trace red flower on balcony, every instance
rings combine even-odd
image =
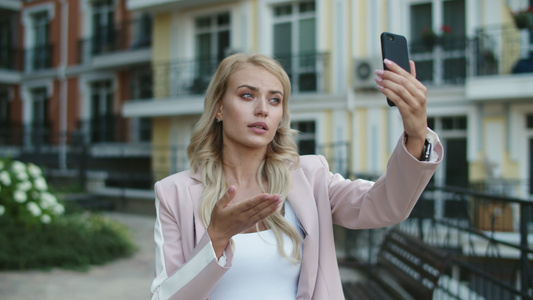
[[[451,34],[453,30],[453,29],[450,25],[446,24],[444,24],[443,26],[442,24],[441,31],[443,35],[447,34]]]

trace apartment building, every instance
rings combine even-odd
[[[133,160],[141,172],[150,172],[150,153],[141,146],[150,144],[150,119],[124,118],[121,114],[122,105],[131,99],[148,98],[152,96],[151,77],[143,73],[146,65],[151,64],[151,19],[149,15],[128,10],[124,0],[27,0],[23,1],[0,1],[0,29],[2,42],[0,72],[0,104],[1,110],[0,155],[41,163],[48,171],[70,177],[89,170],[89,176],[98,177],[103,185],[112,184],[114,173]],[[131,149],[133,144],[137,152],[133,153],[124,150]]]
[[[417,62],[417,77],[428,86],[428,123],[441,137],[447,151],[444,163],[435,176],[435,183],[465,186],[476,182],[488,189],[503,189],[515,195],[529,195],[530,178],[533,171],[531,121],[533,108],[532,73],[528,73],[527,66],[530,58],[531,30],[518,28],[513,18],[519,11],[527,9],[531,1],[493,0],[397,0],[393,1],[337,0],[285,1],[278,0],[210,1],[128,0],[127,9],[148,13],[153,17],[152,67],[154,84],[153,98],[145,101],[129,101],[121,108],[124,117],[153,119],[152,145],[165,148],[153,152],[152,160],[155,179],[188,167],[185,151],[195,121],[202,111],[203,101],[202,94],[218,62],[226,55],[233,52],[261,53],[278,58],[285,67],[293,82],[293,92],[290,106],[294,128],[301,131],[298,142],[301,153],[322,153],[329,159],[333,170],[341,173],[375,175],[383,173],[390,153],[401,134],[401,119],[396,109],[388,107],[384,98],[375,88],[372,70],[381,68],[380,33],[386,31],[402,34],[408,38],[411,58]],[[495,186],[493,181],[509,185]]]
[[[375,176],[383,173],[390,153],[401,134],[401,120],[396,109],[387,107],[384,96],[376,91],[372,70],[381,68],[380,33],[386,31],[405,35],[409,42],[410,57],[417,63],[417,76],[428,88],[428,123],[441,137],[446,149],[445,161],[434,177],[435,184],[463,186],[476,184],[487,190],[503,191],[516,196],[529,196],[533,169],[533,121],[531,55],[531,25],[521,26],[515,19],[532,4],[527,0],[311,0],[303,1],[261,0],[232,1],[228,0],[56,0],[10,1],[0,1],[0,42],[4,45],[0,51],[0,154],[29,159],[46,156],[52,170],[76,172],[83,168],[101,186],[113,186],[113,177],[127,178],[131,188],[150,189],[153,181],[189,167],[185,151],[195,122],[203,109],[203,93],[219,61],[232,52],[262,53],[280,59],[294,84],[290,107],[294,128],[299,130],[298,142],[300,153],[319,153],[327,157],[333,170],[349,176]],[[81,151],[90,154],[87,161],[79,161]]]

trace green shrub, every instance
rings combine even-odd
[[[57,267],[70,269],[85,270],[91,265],[105,263],[119,258],[131,256],[135,251],[135,247],[129,231],[127,227],[113,220],[97,214],[86,214],[65,215],[44,226],[37,226],[30,228],[7,222],[0,223],[0,270],[47,269]]]
[[[71,205],[67,207],[69,214],[65,215],[65,206],[50,190],[40,168],[34,164],[30,163],[26,164],[19,161],[0,158],[0,270],[47,269],[57,267],[84,270],[94,264],[102,264],[118,258],[131,256],[136,249],[127,227],[115,221],[96,214],[85,213]]]

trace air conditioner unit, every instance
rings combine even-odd
[[[376,89],[376,84],[374,80],[375,76],[374,71],[378,69],[383,69],[382,61],[380,57],[367,57],[365,58],[355,58],[354,63],[354,75],[353,86],[355,90]]]

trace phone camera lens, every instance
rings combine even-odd
[[[387,40],[392,41],[394,40],[394,37],[392,35],[388,35],[386,36]]]

